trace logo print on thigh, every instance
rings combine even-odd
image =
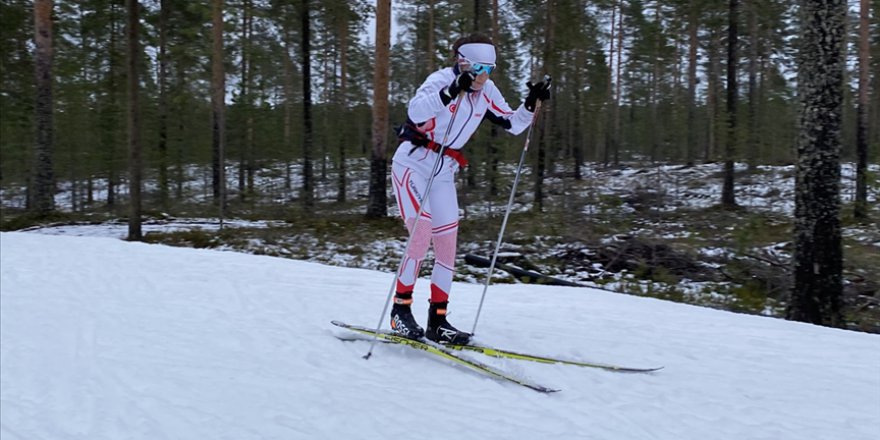
[[[422,197],[418,189],[415,184],[412,180],[409,180],[408,183],[409,189],[411,193],[412,194],[416,197],[419,202],[420,203],[424,202],[423,201]]]

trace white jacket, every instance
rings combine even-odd
[[[514,111],[510,107],[492,80],[487,80],[480,91],[465,94],[460,101],[461,108],[457,112],[447,140],[442,139],[452,119],[457,97],[453,98],[448,106],[444,106],[439,94],[441,90],[451,84],[456,77],[452,67],[448,67],[432,73],[419,88],[408,104],[408,118],[417,124],[424,124],[419,127],[431,140],[457,150],[462,149],[484,119],[486,112],[491,112],[496,116],[509,121],[511,126],[507,131],[515,135],[522,133],[533,120],[533,114],[522,105]],[[430,176],[437,153],[426,148],[419,148],[414,151],[411,142],[403,142],[398,148],[392,160],[417,172],[426,178]],[[440,173],[436,178],[452,178],[458,169],[458,163],[448,157],[444,157]]]

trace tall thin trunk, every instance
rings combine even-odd
[[[321,60],[321,69],[325,86],[323,89],[323,103],[332,102],[332,97],[334,92],[336,68],[333,64],[334,60],[333,47],[329,44],[324,44]],[[325,141],[319,142],[320,154],[320,181],[327,181],[327,160],[328,156],[327,149],[327,137],[325,134]],[[325,26],[322,29],[322,34],[319,38],[324,41],[331,40],[329,27]],[[329,126],[329,118],[322,118],[323,133],[327,133],[330,131]]]
[[[687,137],[687,143],[685,155],[687,165],[692,166],[695,162],[697,137],[696,120],[696,112],[697,108],[696,99],[697,60],[699,17],[699,4],[693,3],[689,6],[688,29],[688,37],[689,41],[688,58],[687,124],[686,123]]]
[[[435,9],[434,0],[428,0],[428,11],[427,9],[428,19],[427,46],[427,68],[429,72],[433,72],[436,68],[436,64],[435,59],[436,55],[435,38]],[[493,25],[493,42],[498,45],[497,32]],[[493,18],[497,11],[497,0],[493,0]]]
[[[868,142],[869,136],[868,129],[869,99],[868,95],[870,54],[869,47],[869,0],[860,0],[859,68],[859,82],[857,118],[856,148],[857,154],[856,197],[854,211],[854,218],[865,220],[868,216],[867,193],[867,170]]]
[[[662,30],[660,1],[655,4],[655,25],[657,30],[654,43],[654,54],[652,62],[651,80],[650,87],[650,109],[652,133],[650,137],[651,140],[650,155],[652,162],[657,160],[660,139],[664,136],[664,131],[658,121],[658,93],[660,70],[660,55]]]
[[[737,77],[738,55],[737,51],[738,39],[737,29],[738,17],[738,0],[729,0],[728,56],[727,75],[727,140],[725,148],[725,155],[724,172],[721,203],[722,207],[729,209],[736,206],[734,183],[734,164],[737,142],[737,99],[738,94]]]
[[[253,197],[255,193],[254,183],[256,166],[255,163],[255,148],[254,103],[253,90],[254,65],[252,51],[253,27],[254,29],[253,8],[252,0],[247,0],[246,5],[248,19],[246,28],[247,36],[245,43],[246,51],[248,52],[247,71],[247,88],[248,92],[245,103],[246,121],[245,154],[246,184],[246,191],[249,198]]]
[[[186,125],[184,118],[177,118],[177,135],[175,139],[175,199],[179,201],[183,198],[183,189],[185,180],[185,169],[183,153],[184,134]],[[187,78],[185,69],[178,63],[176,70],[175,80],[176,82],[175,89],[186,83]],[[178,104],[174,104],[172,108],[176,109],[183,107]]]
[[[303,183],[301,201],[303,207],[309,210],[314,204],[314,183],[312,157],[312,146],[313,124],[311,112],[312,108],[311,85],[311,71],[310,20],[310,0],[301,0],[301,7],[300,14],[302,35],[300,43],[303,74],[302,78],[303,108]]]
[[[158,82],[159,89],[158,110],[158,134],[159,138],[157,148],[159,157],[158,169],[159,201],[162,208],[167,210],[169,197],[168,186],[168,112],[167,80],[168,72],[167,33],[171,5],[168,0],[160,0],[159,30],[159,52],[158,59],[159,63]]]
[[[613,89],[614,77],[615,40],[616,22],[616,15],[621,2],[619,1],[612,4],[611,27],[609,42],[609,51],[608,74],[606,96],[606,108],[612,107],[614,101]],[[605,167],[610,161],[610,154],[613,148],[613,131],[611,123],[612,119],[605,116],[605,139],[602,162]],[[606,116],[609,112],[604,112]]]
[[[546,166],[547,145],[548,141],[547,116],[547,111],[543,111],[540,116],[535,122],[539,125],[536,127],[538,140],[537,151],[537,163],[535,170],[534,203],[533,209],[537,212],[542,212],[544,198],[543,189]],[[542,58],[543,67],[541,70],[542,75],[547,74],[554,64],[555,59],[553,51],[554,50],[556,15],[556,0],[549,0],[546,9],[546,24],[544,37],[543,60]]]
[[[349,19],[347,15],[340,21],[339,32],[340,76],[340,89],[337,98],[337,108],[340,114],[349,113],[346,108],[347,99],[348,69],[348,55]],[[347,184],[346,147],[347,139],[340,139],[338,150],[339,161],[337,181],[337,201],[341,203],[346,202],[347,194],[346,188]]]
[[[480,32],[480,21],[481,9],[482,5],[480,0],[473,0],[474,11],[473,26],[473,32]]]
[[[801,44],[798,56],[798,94],[800,101],[797,174],[795,195],[794,250],[793,264],[794,284],[786,318],[823,325],[843,326],[843,317],[841,312],[843,283],[840,217],[840,162],[843,101],[843,78],[846,61],[842,51],[845,41],[846,0],[809,1],[803,0],[801,4]]]
[[[717,142],[718,138],[717,134],[718,104],[719,97],[718,89],[720,64],[718,54],[718,39],[714,32],[710,35],[707,53],[708,60],[707,101],[707,116],[708,120],[707,135],[707,140],[703,154],[703,161],[707,163],[713,159],[717,148]]]
[[[583,163],[583,148],[582,121],[582,100],[583,96],[582,85],[582,73],[581,66],[585,63],[584,59],[586,55],[583,50],[576,50],[576,58],[574,82],[575,91],[574,98],[573,120],[571,133],[573,138],[571,143],[572,147],[572,156],[574,168],[574,179],[578,181],[582,180],[581,168]]]
[[[488,168],[487,172],[488,188],[488,194],[494,196],[498,194],[498,178],[499,150],[498,146],[500,133],[499,126],[492,124],[490,130],[490,142],[488,148],[488,156],[487,160]],[[492,40],[496,45],[500,45],[499,12],[498,0],[492,0],[492,12],[491,21],[492,19],[491,36]],[[433,0],[430,1],[430,16],[433,29]],[[432,31],[430,43],[433,44],[433,33]]]
[[[238,152],[239,165],[238,180],[238,188],[240,200],[246,200],[248,197],[247,191],[248,157],[252,132],[251,101],[250,92],[251,79],[250,76],[250,35],[249,31],[251,18],[251,0],[244,0],[242,5],[243,11],[241,33],[241,56],[240,73],[241,77],[240,88],[240,104],[241,110],[245,119],[244,128],[245,133],[243,145]]]
[[[617,39],[618,39],[617,49],[616,70],[617,81],[616,86],[614,111],[613,156],[613,162],[615,166],[619,166],[619,158],[622,141],[621,132],[620,107],[622,80],[622,51],[624,34],[623,25],[623,13],[622,0],[620,0],[619,6]],[[631,109],[635,107],[631,106]]]
[[[750,167],[754,166],[756,161],[761,160],[758,142],[758,108],[757,79],[759,48],[758,0],[748,0],[749,51],[748,70],[748,114],[747,157],[750,157],[749,163]]]
[[[141,218],[141,204],[142,171],[143,167],[139,140],[140,132],[139,91],[138,62],[140,56],[139,33],[140,9],[139,0],[127,0],[128,17],[127,36],[128,55],[127,59],[128,93],[128,122],[130,210],[128,224],[128,240],[135,241],[142,241]]]
[[[36,87],[35,120],[36,129],[34,154],[32,203],[31,209],[42,216],[55,210],[54,201],[55,188],[53,166],[53,150],[54,136],[52,76],[53,46],[53,28],[51,19],[53,4],[52,0],[35,0],[34,5],[35,35],[36,50],[35,55],[35,75]]]
[[[292,134],[293,100],[294,102],[294,80],[293,78],[294,64],[290,54],[293,46],[290,29],[284,28],[284,54],[283,58],[284,72],[284,92],[285,96],[284,105],[283,142],[285,153],[285,190],[289,192],[292,188],[291,163],[290,159],[293,155]]]
[[[386,188],[387,170],[386,148],[389,116],[388,112],[389,66],[388,60],[390,51],[390,18],[391,0],[377,0],[375,56],[375,68],[373,82],[373,109],[371,171],[369,191],[369,203],[367,211],[367,217],[383,217],[387,215],[387,192]]]
[[[225,212],[226,198],[225,153],[225,75],[223,59],[224,50],[223,33],[223,18],[224,0],[213,0],[212,17],[212,78],[211,85],[212,107],[212,180],[214,202],[219,208],[219,213],[222,224]]]
[[[108,108],[106,112],[108,123],[106,136],[108,160],[107,207],[112,212],[116,207],[116,195],[118,183],[117,156],[117,142],[119,141],[118,132],[120,124],[117,115],[121,113],[119,97],[118,72],[119,65],[118,56],[118,27],[116,2],[112,2],[110,6],[110,46],[108,79]]]

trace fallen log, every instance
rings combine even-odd
[[[524,283],[576,287],[586,287],[580,284],[551,277],[537,272],[525,270],[502,263],[496,261],[495,268],[506,271]],[[474,266],[481,267],[488,267],[491,263],[490,259],[470,254],[465,254],[465,262]]]

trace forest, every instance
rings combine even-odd
[[[552,95],[536,119],[495,282],[554,282],[596,286],[628,293],[872,332],[880,332],[880,91],[880,0],[490,0],[211,0],[1,0],[0,7],[0,203],[3,230],[126,224],[126,239],[187,246],[221,248],[395,272],[405,238],[388,184],[391,159],[398,143],[393,127],[405,121],[408,101],[429,73],[453,65],[452,43],[476,31],[491,37],[500,56],[491,77],[514,109],[526,98],[526,82],[552,75]],[[510,136],[485,123],[464,149],[470,162],[457,181],[462,213],[456,280],[483,283],[485,260],[492,252],[526,135]]]

